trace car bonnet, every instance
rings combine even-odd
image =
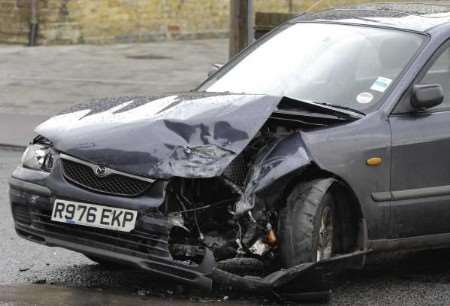
[[[237,155],[245,148],[274,111],[282,98],[264,95],[197,93],[190,93],[157,98],[144,97],[105,99],[92,103],[77,106],[48,120],[36,128],[35,132],[50,140],[56,150],[85,161],[104,165],[113,169],[147,177],[166,178],[175,176],[182,177],[214,177],[220,175]]]

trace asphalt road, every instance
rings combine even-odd
[[[85,102],[95,98],[127,96],[153,96],[173,92],[187,91],[196,87],[205,79],[212,64],[225,63],[228,57],[228,39],[210,39],[208,40],[188,40],[155,42],[151,43],[97,46],[87,45],[26,47],[13,45],[0,45],[0,113],[28,115],[40,115],[49,116],[57,113],[71,105]]]
[[[0,246],[0,305],[184,305],[190,305],[200,303],[207,305],[219,304],[234,305],[275,304],[274,301],[263,300],[258,297],[241,296],[218,292],[209,295],[155,278],[140,271],[123,268],[109,269],[98,265],[81,255],[58,248],[48,248],[18,238],[15,233],[8,201],[8,193],[7,181],[10,174],[20,159],[20,152],[0,149],[0,214],[2,218],[0,222],[0,236],[2,240]],[[385,254],[370,258],[368,267],[361,271],[347,273],[335,281],[330,305],[450,305],[450,250],[437,250],[404,254]]]

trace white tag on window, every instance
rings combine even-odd
[[[372,85],[370,89],[376,91],[384,93],[387,88],[388,88],[392,81],[391,79],[383,77],[378,77]]]
[[[364,93],[360,93],[356,98],[357,102],[361,104],[366,104],[371,103],[374,97],[371,93],[367,92],[362,92]]]

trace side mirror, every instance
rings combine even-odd
[[[444,95],[442,87],[440,84],[425,84],[421,85],[414,85],[412,98],[410,103],[413,108],[420,110],[431,108],[441,104],[444,99]]]
[[[208,72],[208,77],[210,77],[214,74],[221,68],[224,66],[221,64],[213,64],[210,68],[210,70]]]

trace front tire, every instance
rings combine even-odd
[[[332,179],[320,179],[302,183],[296,186],[287,198],[286,205],[280,212],[278,225],[280,240],[280,257],[284,266],[290,267],[307,262],[316,262],[330,258],[336,253],[337,247],[337,227],[335,206],[335,199],[329,189],[333,181]]]

